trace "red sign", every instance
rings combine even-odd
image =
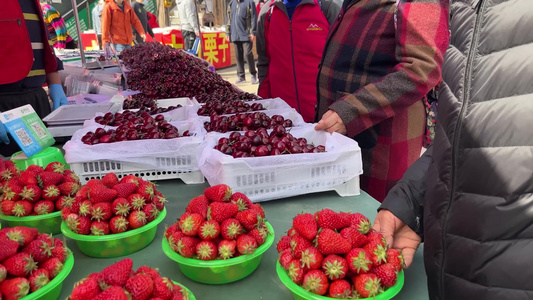
[[[226,35],[225,32],[214,32],[212,33],[202,33],[203,58],[207,61],[214,65],[215,69],[226,67],[231,65],[231,57],[229,45],[225,39]]]

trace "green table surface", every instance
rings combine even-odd
[[[293,299],[292,294],[281,282],[278,278],[275,269],[277,254],[275,245],[280,238],[292,226],[292,218],[300,212],[308,212],[312,213],[323,208],[329,208],[336,211],[350,211],[363,213],[373,221],[377,213],[378,202],[362,191],[360,196],[340,197],[334,192],[324,192],[265,202],[261,203],[264,208],[268,220],[273,226],[275,233],[275,244],[263,255],[261,263],[256,271],[246,278],[236,282],[224,285],[209,285],[198,283],[187,278],[180,272],[178,265],[164,254],[161,248],[161,243],[166,225],[171,226],[184,211],[190,199],[203,193],[208,184],[186,185],[180,180],[158,181],[158,189],[168,198],[166,219],[159,226],[155,240],[146,248],[129,256],[134,262],[134,269],[144,265],[159,269],[161,274],[186,286],[199,299],[217,299],[221,300],[248,299],[288,300]],[[101,259],[88,257],[79,251],[74,241],[67,239],[67,243],[75,256],[75,265],[71,273],[64,282],[63,288],[60,299],[65,299],[70,293],[75,282],[94,272],[98,272],[107,266],[123,258]],[[423,263],[421,247],[416,254],[414,262],[410,268],[405,270],[405,286],[395,300],[418,300],[428,299],[425,274]]]

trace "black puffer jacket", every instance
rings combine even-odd
[[[440,95],[436,137],[432,148],[407,171],[404,177],[388,196],[381,208],[390,210],[425,238],[424,255],[430,299],[449,300],[475,299],[480,300],[533,300],[533,0],[462,0],[453,2],[450,7],[451,17],[450,29],[452,34],[443,69],[443,83]]]

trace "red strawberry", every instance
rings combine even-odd
[[[359,232],[363,234],[367,234],[369,232],[370,228],[370,220],[366,217],[363,215],[359,213],[353,213],[355,214],[351,214],[350,219],[352,226],[355,226]]]
[[[31,165],[27,167],[25,171],[28,172],[32,173],[37,175],[43,172],[44,172],[44,170],[41,166],[35,165]]]
[[[23,200],[19,200],[21,201],[18,201],[14,204],[12,212],[14,216],[21,217],[30,216],[33,212],[33,206],[29,201]]]
[[[288,270],[290,262],[294,259],[294,258],[290,249],[285,249],[281,254],[280,252],[279,261],[281,265],[284,269]]]
[[[127,231],[129,228],[129,224],[128,220],[124,217],[120,216],[116,216],[112,218],[111,219],[109,223],[111,232],[116,234],[117,233],[121,233]]]
[[[180,218],[178,222],[180,229],[185,235],[190,236],[196,236],[200,227],[204,221],[203,217],[199,214],[193,213],[184,213]]]
[[[187,258],[192,257],[195,253],[196,255],[196,246],[199,242],[200,241],[196,238],[185,236],[176,241],[175,249],[177,250],[176,252],[182,256]]]
[[[52,162],[45,167],[44,171],[47,172],[54,172],[64,174],[65,170],[65,167],[62,163],[58,162]]]
[[[351,250],[351,246],[349,242],[344,239],[341,235],[330,229],[323,229],[318,235],[317,242],[318,248],[324,255],[335,254],[346,254]]]
[[[372,262],[370,253],[364,249],[360,248],[353,249],[347,254],[346,258],[349,268],[353,273],[358,274],[363,274],[369,272],[372,267]]]
[[[229,240],[235,240],[243,233],[243,229],[241,224],[240,224],[238,220],[231,218],[222,222],[221,226],[221,234],[224,239]]]
[[[156,278],[152,277],[154,284],[153,292],[151,296],[152,300],[155,298],[159,298],[165,300],[167,300],[172,299],[173,293],[173,285],[172,281],[168,278],[164,277],[158,277]]]
[[[14,207],[16,203],[15,201],[6,200],[2,200],[4,201],[0,202],[2,210],[2,213],[7,216],[12,216],[14,212],[13,211]]]
[[[122,216],[126,217],[125,216],[129,215],[129,213],[131,208],[130,204],[128,200],[124,198],[118,198],[113,201],[112,206],[112,213],[116,215]]]
[[[25,252],[21,252],[10,257],[6,259],[3,264],[6,268],[8,273],[13,276],[20,277],[25,277],[29,275],[34,271],[37,270],[37,265],[31,255]]]
[[[368,241],[368,243],[373,242],[380,244],[385,248],[386,244],[387,246],[386,240],[381,233],[371,230],[367,235]]]
[[[30,288],[30,282],[25,278],[19,277],[12,279],[6,280],[1,284],[0,289],[6,300],[16,300],[24,297],[29,294]]]
[[[3,189],[3,195],[1,199],[3,201],[16,201],[20,200],[20,195],[23,189],[20,185],[16,184],[11,181],[7,184],[7,187]]]
[[[387,262],[387,258],[386,249],[381,243],[376,243],[375,241],[371,241],[363,247],[366,250],[370,253],[372,262],[374,267],[376,267],[382,264]]]
[[[16,176],[19,174],[19,170],[17,168],[13,167],[9,168],[7,168],[3,171],[1,172],[0,177],[2,179],[6,181],[7,181]]]
[[[302,284],[304,278],[305,272],[303,267],[301,267],[301,263],[298,259],[294,259],[289,263],[288,268],[288,274],[292,281],[297,284],[300,285]]]
[[[311,241],[315,239],[318,232],[318,225],[313,215],[307,213],[304,214],[300,214],[296,216],[293,220],[293,227],[296,231],[299,234],[307,240]]]
[[[38,185],[39,182],[36,174],[31,172],[30,172],[25,171],[21,172],[18,178],[18,181],[21,186],[32,185]]]
[[[85,300],[94,299],[97,295],[101,293],[100,285],[97,279],[89,277],[90,278],[83,279],[75,284],[72,292],[69,299],[74,300]]]
[[[155,191],[156,189],[154,184],[153,183],[144,181],[145,182],[140,183],[137,190],[137,193],[141,195],[148,201],[152,201],[155,195]]]
[[[153,204],[157,205],[156,206],[157,210],[162,211],[163,211],[164,207],[165,207],[165,203],[167,202],[166,198],[161,195],[156,195],[153,200]]]
[[[147,221],[146,214],[142,211],[134,211],[129,215],[128,219],[130,227],[131,230],[136,229],[146,225]]]
[[[178,230],[179,231],[174,232],[168,239],[168,242],[172,249],[176,252],[178,252],[177,245],[177,243],[181,238],[185,236],[182,232]]]
[[[329,283],[327,278],[325,274],[320,270],[311,270],[304,276],[303,283],[302,287],[306,290],[310,292],[314,293],[318,295],[325,295],[327,292],[329,287]]]
[[[63,179],[63,175],[58,173],[45,171],[45,172],[40,173],[38,177],[37,178],[38,183],[41,188],[44,187],[51,185],[59,185]]]
[[[108,188],[112,188],[119,183],[118,177],[117,177],[115,173],[107,173],[101,180],[102,184]]]
[[[38,201],[33,208],[35,214],[38,215],[43,215],[48,214],[54,212],[55,205],[54,204],[52,201]]]
[[[211,201],[220,202],[229,202],[232,196],[232,191],[230,187],[224,184],[220,184],[208,188],[204,191],[204,195]]]
[[[322,269],[328,278],[333,281],[334,280],[345,278],[349,270],[347,261],[343,258],[337,255],[331,254],[324,258],[322,262]]]
[[[91,218],[94,220],[100,221],[104,221],[109,220],[112,216],[113,215],[112,211],[112,207],[111,203],[107,202],[102,202],[92,205],[91,214]]]
[[[52,257],[43,263],[42,268],[46,269],[49,273],[50,279],[52,279],[56,277],[63,269],[63,263],[57,258]]]
[[[169,227],[165,230],[164,237],[168,239],[171,236],[177,231],[179,230],[179,226],[178,223],[175,223]]]
[[[146,204],[146,200],[145,199],[142,195],[138,194],[133,194],[129,196],[128,200],[133,211],[134,210],[141,210],[144,206]]]
[[[75,198],[78,199],[85,200],[89,199],[89,190],[90,188],[87,184],[85,185],[79,189],[79,191],[75,194]],[[95,186],[94,183],[93,186]]]
[[[220,202],[214,202],[209,205],[208,214],[208,220],[214,220],[218,222],[218,223],[222,223],[225,220],[234,217],[237,213],[239,209],[238,205],[232,203]]]
[[[252,202],[245,194],[239,192],[235,192],[231,197],[230,202],[231,202],[238,205],[239,207],[239,211],[244,211],[242,210],[250,209],[253,203]]]
[[[55,206],[57,211],[61,210],[66,207],[72,207],[73,204],[75,200],[76,199],[70,196],[62,196],[56,201]]]
[[[128,279],[126,283],[125,288],[131,295],[133,300],[145,300],[149,299],[153,291],[153,280],[147,275],[143,274],[139,274],[133,276]]]
[[[52,256],[58,259],[63,263],[65,263],[68,258],[71,254],[70,250],[68,248],[61,246],[56,245],[52,250]]]
[[[11,240],[18,242],[21,246],[25,247],[38,236],[38,229],[34,228],[18,226],[16,227],[0,229],[0,241],[6,237]]]
[[[79,178],[77,175],[70,170],[65,170],[64,175],[63,182],[74,182],[79,184],[80,183]]]
[[[367,274],[363,274],[359,275],[354,278],[354,286],[356,291],[360,297],[365,298],[373,297],[380,293],[381,290],[380,281],[375,274],[369,273]]]
[[[120,183],[132,183],[136,185],[136,186],[140,183],[141,179],[136,177],[133,175],[128,175],[124,177],[120,180]]]
[[[31,255],[34,260],[39,263],[42,263],[52,257],[52,249],[55,247],[49,243],[45,241],[39,240],[35,240],[29,243],[29,245],[24,248],[23,251]]]
[[[207,213],[209,205],[209,200],[203,195],[199,195],[201,196],[196,197],[191,200],[186,208],[186,212],[200,214],[204,219],[207,218]]]
[[[323,260],[323,256],[317,248],[311,247],[307,248],[301,252],[301,257],[300,261],[301,261],[303,267],[307,270],[311,270],[320,269],[322,265]]]
[[[264,227],[260,228],[256,228],[249,232],[249,236],[250,234],[257,242],[259,247],[265,243],[268,236],[269,232],[268,228]]]
[[[147,219],[147,222],[150,222],[154,220],[159,216],[160,212],[157,208],[155,204],[151,203],[144,206],[142,210],[145,214]]]
[[[264,220],[261,216],[256,210],[252,210],[248,209],[248,210],[241,211],[236,214],[235,217],[241,224],[246,230],[250,231],[254,229],[254,228],[258,228],[262,226],[264,224]]]
[[[405,266],[405,263],[401,251],[394,249],[388,249],[386,252],[387,258],[387,262],[390,263],[395,266],[396,270],[396,271],[400,272],[402,268],[406,267]]]
[[[358,231],[357,227],[356,227],[352,225],[352,226],[343,229],[340,233],[343,238],[344,238],[351,244],[352,248],[360,248],[364,246],[368,241],[367,237],[363,234]]]
[[[96,296],[90,299],[95,300],[130,300],[131,298],[129,293],[122,287],[116,286],[112,286]]]
[[[110,232],[110,228],[109,223],[108,223],[104,221],[93,221],[90,227],[91,235],[99,236],[104,235],[108,235]]]
[[[324,209],[319,211],[317,221],[319,226],[324,229],[329,229],[338,230],[342,229],[351,225],[350,219],[344,216],[339,213],[335,212],[330,209]]]
[[[291,237],[291,241],[290,244],[292,251],[293,254],[296,259],[300,259],[302,251],[305,249],[313,246],[311,242],[310,242],[304,238],[297,234],[295,234],[295,235]]]
[[[34,185],[28,185],[24,187],[19,195],[22,200],[27,200],[31,202],[35,202],[41,198],[41,194],[42,192],[40,188],[38,186]]]
[[[133,271],[133,261],[129,257],[118,262],[103,269],[100,274],[101,274],[103,280],[107,285],[112,286],[124,286]]]
[[[90,200],[83,200],[79,206],[79,210],[78,214],[83,217],[92,217],[93,205]]]
[[[134,194],[137,190],[137,185],[133,183],[120,183],[114,186],[113,185],[113,189],[117,191],[117,197],[121,198],[125,198],[127,199],[130,195]]]
[[[80,185],[76,182],[67,182],[60,184],[58,187],[61,194],[67,196],[72,196],[77,194],[77,193],[80,189]]]
[[[47,270],[45,269],[39,269],[33,272],[33,273],[28,279],[30,283],[30,288],[31,292],[34,292],[38,290],[50,282],[49,274]]]
[[[101,185],[96,185],[96,186],[89,188],[89,198],[92,203],[109,202],[111,202],[115,199],[118,194],[117,190],[106,188],[105,186]]]
[[[56,201],[61,197],[61,194],[58,187],[54,185],[48,185],[50,186],[45,186],[42,192],[42,197],[43,199],[55,202]]]
[[[252,237],[251,236],[246,234],[241,234],[237,239],[237,248],[238,252],[244,255],[248,254],[252,254],[258,246],[256,240]]]
[[[235,254],[236,248],[236,241],[234,240],[223,240],[219,243],[218,247],[218,251],[220,259],[228,259],[232,258]]]
[[[84,235],[88,235],[90,232],[91,220],[87,217],[81,217],[75,214],[71,214],[67,216],[67,218],[66,223],[68,228],[75,233]]]
[[[287,236],[283,236],[278,242],[277,245],[277,249],[278,253],[280,253],[284,251],[285,249],[289,249],[291,246],[290,241],[291,243],[291,237]]]
[[[53,241],[54,247],[65,247],[65,244],[63,240],[62,242],[62,240],[58,238],[54,238]]]
[[[196,253],[199,259],[202,260],[209,261],[207,260],[212,260],[216,258],[218,254],[217,245],[211,241],[202,241],[196,245]]]
[[[150,276],[154,281],[156,278],[160,278],[160,275],[158,271],[149,267],[145,266],[140,266],[134,274],[139,274],[143,273]]]
[[[13,241],[8,239],[3,239],[0,243],[0,262],[5,260],[5,259],[10,257],[16,254],[20,245],[17,241]]]
[[[216,221],[212,220],[208,221],[204,221],[200,226],[198,232],[199,237],[203,240],[212,240],[216,238],[220,235],[220,226]]]
[[[340,299],[351,299],[352,297],[352,291],[351,284],[346,280],[340,279],[342,280],[337,280],[332,282],[329,287],[329,292],[328,297]]]
[[[260,214],[263,219],[265,218],[265,214],[263,209],[261,205],[256,203],[257,204],[252,204],[250,208],[251,210],[255,210],[256,211]]]
[[[372,272],[377,275],[377,277],[381,280],[381,284],[385,287],[391,287],[396,284],[397,278],[397,274],[396,267],[390,263],[385,263],[375,268],[374,268]]]

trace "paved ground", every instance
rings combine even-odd
[[[237,79],[237,75],[236,66],[226,68],[217,70],[217,73],[221,75],[223,79],[228,81],[234,84],[235,83]],[[258,85],[257,84],[253,85],[250,83],[251,77],[252,76],[248,73],[247,72],[246,77],[247,83],[245,83],[237,85],[238,87],[246,92],[257,94]]]

